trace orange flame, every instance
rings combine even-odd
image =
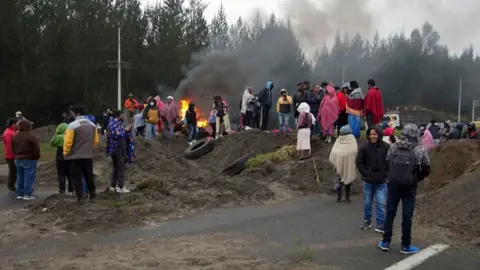
[[[195,111],[197,114],[197,126],[200,127],[206,127],[208,126],[208,122],[203,116],[204,114],[199,112],[198,108],[196,106]],[[181,100],[180,101],[180,116],[183,122],[185,115],[186,111],[188,110],[188,106],[191,100],[183,99]]]

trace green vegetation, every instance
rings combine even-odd
[[[40,160],[45,161],[51,160],[55,159],[56,152],[56,148],[50,146],[50,143],[40,143],[40,146],[41,156]],[[3,158],[4,153],[4,149],[3,144],[1,148],[0,146],[0,154]]]
[[[294,257],[295,262],[299,263],[300,262],[309,262],[313,261],[313,257],[312,252],[309,246],[304,246],[300,238],[298,236],[296,239],[296,244],[295,259]]]
[[[250,171],[261,166],[267,162],[269,161],[276,162],[285,160],[293,158],[297,152],[296,147],[295,145],[286,145],[276,151],[268,153],[262,154],[258,154],[246,162],[246,171]]]

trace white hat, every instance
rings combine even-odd
[[[173,97],[172,96],[168,96],[167,99],[172,99],[173,101]]]
[[[20,111],[18,111],[14,114],[17,115],[22,115],[22,112]]]

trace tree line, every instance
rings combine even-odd
[[[261,81],[273,79],[277,87],[286,88],[293,91],[297,82],[307,80],[314,82],[329,80],[341,85],[344,80],[356,80],[365,85],[368,78],[375,78],[382,90],[386,106],[399,105],[419,105],[450,112],[456,112],[459,81],[460,76],[463,81],[463,114],[470,113],[472,99],[477,98],[475,88],[479,81],[480,62],[472,47],[467,47],[460,56],[450,56],[447,47],[439,44],[440,36],[428,22],[408,36],[401,32],[384,39],[377,34],[371,40],[358,35],[350,37],[339,32],[332,47],[320,46],[312,61],[306,58],[287,20],[280,20],[273,14],[265,20],[258,12],[251,22],[240,17],[232,25],[228,24],[224,7],[221,6],[211,22],[207,22],[204,14],[207,4],[201,0],[164,0],[161,5],[143,8],[138,0],[4,0],[0,12],[0,63],[1,119],[6,119],[19,110],[38,125],[56,123],[70,104],[84,104],[91,113],[98,115],[107,108],[116,107],[117,70],[113,68],[117,59],[117,29],[121,28],[123,78],[122,82],[123,100],[130,92],[142,98],[152,94],[172,92],[192,69],[199,65],[217,51],[239,56],[237,60],[251,55],[250,61],[242,61],[243,70],[255,70],[236,82],[262,88]],[[238,85],[239,97],[245,85]]]

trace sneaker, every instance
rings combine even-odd
[[[365,230],[367,230],[371,228],[371,221],[367,220],[366,219],[360,229]]]
[[[188,144],[190,147],[193,143],[194,142],[188,142]]]
[[[129,191],[128,189],[124,187],[122,188],[118,188],[117,186],[116,192],[121,193],[130,193],[130,189]]]
[[[74,197],[76,197],[76,193],[72,192],[68,192],[68,195]]]
[[[115,192],[116,190],[116,188],[114,187],[109,187],[109,191],[111,192]]]
[[[390,246],[389,248],[390,243],[386,242],[380,241],[378,245],[379,248],[384,251],[388,251],[390,250]]]
[[[194,140],[193,141],[192,143],[196,143],[198,141]]]
[[[21,196],[17,195],[17,199],[22,200],[24,199],[24,196]]]
[[[406,254],[406,255],[410,254],[414,254],[419,252],[419,248],[411,245],[410,246],[406,247],[408,246],[402,246],[400,251],[402,254]]]
[[[375,232],[382,233],[383,235],[384,231],[384,225],[382,224],[377,224],[377,226],[375,228]]]
[[[30,200],[34,200],[37,199],[33,196],[25,196],[24,195],[23,200],[28,200],[26,201]]]

